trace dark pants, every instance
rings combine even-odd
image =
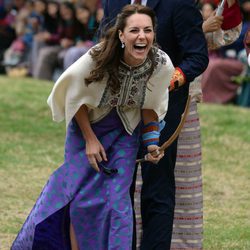
[[[175,200],[175,184],[174,169],[176,160],[177,144],[177,139],[165,152],[164,158],[156,165],[147,162],[142,164],[142,175],[143,181],[141,201],[143,232],[143,238],[141,244],[141,250],[165,250],[170,249],[174,214]],[[160,144],[161,145],[173,134],[179,123],[186,104],[188,93],[188,85],[184,86],[177,91],[170,94],[169,108],[166,117],[165,116],[166,125],[164,129],[161,133]]]

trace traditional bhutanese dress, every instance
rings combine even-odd
[[[199,115],[197,109],[197,103],[201,102],[202,98],[201,80],[201,76],[198,76],[190,85],[190,90],[189,92],[192,97],[188,115],[178,139],[177,154],[175,169],[175,179],[176,189],[175,200],[176,202],[173,227],[171,249],[176,250],[187,249],[198,250],[202,249],[203,235],[203,203],[202,180],[202,171],[201,158],[202,154],[201,149],[201,136]],[[230,44],[238,38],[243,24],[241,23],[230,29],[224,30],[220,29],[217,33],[207,33],[206,37],[209,49],[213,49]],[[134,204],[136,217],[137,243],[137,249],[140,249],[140,241],[142,237],[142,224],[140,212],[140,196],[142,184],[141,170],[139,165],[136,179],[136,183],[134,199]]]
[[[202,98],[201,81],[201,75],[190,84],[190,94],[192,98],[188,115],[183,128],[178,138],[177,155],[175,169],[175,178],[176,190],[175,201],[176,201],[174,218],[171,247],[171,250],[177,250],[186,249],[199,250],[203,248],[203,215],[202,166],[201,136],[199,115],[197,108],[197,103],[201,102]],[[207,33],[206,36],[208,48],[216,48],[227,45],[235,41],[239,36],[242,24],[241,23],[232,29],[224,30],[220,29],[217,33]]]
[[[67,131],[65,149],[65,157],[64,162],[50,177],[41,194],[13,244],[11,250],[70,250],[69,226],[72,222],[80,250],[130,250],[132,246],[133,218],[129,189],[133,178],[135,162],[139,144],[141,109],[154,109],[161,121],[167,111],[168,101],[168,87],[174,68],[168,56],[162,50],[154,49],[155,58],[154,63],[148,58],[138,67],[131,67],[122,62],[119,66],[119,78],[121,85],[120,89],[114,94],[109,87],[107,75],[102,81],[85,86],[84,78],[89,75],[95,64],[89,52],[83,56],[63,73],[56,83],[48,99],[48,103],[52,110],[53,119],[57,121],[66,120]],[[92,128],[105,149],[109,161],[100,163],[101,172],[96,172],[90,165],[85,153],[85,143],[80,129],[73,116],[83,104],[87,105]],[[103,171],[104,167],[111,169],[117,169],[117,173],[108,174]],[[149,79],[149,74],[152,63],[156,65],[154,72]]]

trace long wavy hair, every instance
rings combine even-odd
[[[101,81],[104,77],[107,72],[108,74],[108,84],[115,93],[120,87],[120,83],[118,77],[118,68],[121,60],[123,56],[124,50],[121,46],[121,43],[119,37],[119,30],[123,32],[125,27],[127,23],[127,19],[132,15],[137,13],[140,14],[146,14],[151,18],[153,26],[154,32],[156,28],[156,19],[154,11],[148,7],[140,5],[135,4],[133,5],[127,5],[122,9],[121,13],[117,15],[116,21],[115,25],[108,30],[105,34],[100,44],[92,49],[90,53],[93,59],[96,63],[95,67],[87,78],[84,79],[87,85],[91,84],[92,82]],[[154,55],[151,48],[149,52],[148,57],[153,61],[150,71],[150,77],[152,74],[155,66],[154,59]]]

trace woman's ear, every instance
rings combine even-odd
[[[122,44],[123,40],[123,33],[120,29],[118,32],[118,34],[119,38]]]

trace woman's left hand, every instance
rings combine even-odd
[[[164,152],[163,151],[159,151],[159,149],[160,147],[156,145],[151,145],[147,147],[147,149],[149,153],[145,156],[147,161],[149,161],[155,164],[157,164],[164,155]]]

